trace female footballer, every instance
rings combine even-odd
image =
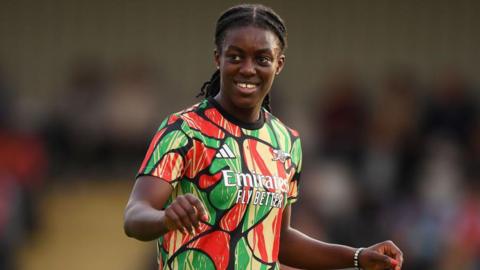
[[[287,45],[287,33],[283,20],[270,8],[260,5],[238,5],[227,10],[218,18],[215,34],[215,49],[214,59],[218,69],[202,88],[200,94],[206,96],[201,102],[180,112],[171,114],[162,122],[151,143],[138,175],[125,211],[124,228],[127,235],[143,241],[157,240],[159,269],[199,269],[203,270],[238,269],[280,269],[280,263],[290,266],[305,269],[335,269],[353,267],[357,269],[379,270],[390,269],[400,270],[403,261],[402,252],[389,240],[363,249],[327,243],[311,238],[290,226],[291,205],[296,199],[302,164],[302,151],[298,132],[286,126],[271,113],[269,93],[275,77],[281,72],[285,62],[284,51]]]

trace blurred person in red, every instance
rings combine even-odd
[[[445,238],[445,247],[442,253],[439,268],[437,269],[446,270],[452,269],[473,270],[480,269],[480,188],[478,174],[475,179],[471,179],[465,186],[463,199],[456,214],[452,219],[451,226],[449,233]]]
[[[439,269],[443,270],[456,269],[475,270],[480,269],[480,171],[480,122],[477,122],[476,126],[470,137],[467,158],[467,162],[466,181],[465,181],[461,200],[458,209],[451,222],[451,230],[446,239],[446,247],[442,255],[441,266]]]
[[[0,71],[0,151],[0,265],[0,269],[5,270],[16,269],[15,262],[15,251],[37,228],[40,216],[38,212],[36,199],[42,185],[46,170],[47,158],[42,140],[38,135],[21,131],[16,128],[13,117],[15,101],[11,91],[8,87],[3,75]]]

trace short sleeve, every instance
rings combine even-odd
[[[298,197],[298,190],[301,173],[302,161],[302,153],[301,142],[299,138],[296,138],[292,146],[291,155],[292,162],[295,168],[295,172],[292,178],[289,183],[289,189],[287,197],[287,202],[290,204],[295,203]]]
[[[144,175],[154,176],[162,179],[168,182],[174,187],[178,181],[184,175],[185,169],[185,156],[188,150],[192,146],[191,138],[186,134],[185,130],[186,125],[183,120],[176,115],[172,115],[163,121],[150,143],[149,147],[137,175],[137,177]]]

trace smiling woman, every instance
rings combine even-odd
[[[221,45],[215,52],[215,61],[221,72],[220,88],[221,90],[215,98],[225,110],[240,119],[246,122],[252,122],[259,119],[261,105],[264,99],[268,94],[273,83],[275,75],[279,74],[283,67],[285,58],[283,54],[283,48],[275,34],[273,32],[254,26],[247,26],[241,28],[231,29],[225,36],[224,40]]]
[[[391,269],[400,270],[403,260],[401,251],[389,240],[366,248],[355,248],[318,241],[303,234],[290,226],[291,204],[296,201],[302,164],[302,151],[298,132],[286,126],[270,112],[269,95],[275,76],[280,73],[285,63],[286,29],[282,19],[270,8],[260,5],[239,5],[229,9],[218,19],[215,37],[215,61],[217,68],[210,81],[204,84],[200,93],[206,99],[185,110],[168,116],[161,124],[151,143],[140,169],[125,212],[124,228],[127,235],[143,241],[157,239],[159,269],[280,269],[280,263],[295,267],[311,269],[334,269],[351,267],[369,269]]]

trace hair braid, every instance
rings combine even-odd
[[[196,97],[204,96],[207,97],[213,97],[218,94],[218,93],[220,89],[220,71],[217,69],[212,75],[209,81],[204,82],[204,83],[201,88],[200,92]]]
[[[268,112],[272,112],[270,102],[271,101],[270,94],[267,94],[263,100],[262,104],[262,108],[263,106]]]

